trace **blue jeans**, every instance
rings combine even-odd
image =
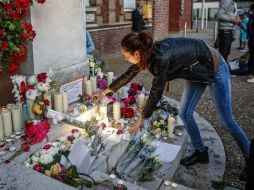
[[[219,117],[219,121],[221,126],[228,130],[235,140],[240,148],[242,153],[246,157],[248,157],[249,151],[250,143],[245,134],[243,130],[239,126],[233,117],[232,111],[231,98],[231,93],[230,76],[228,67],[225,60],[221,57],[221,64],[219,70],[215,74],[215,79],[214,83],[209,86],[210,93],[215,106]],[[197,125],[194,118],[193,114],[198,102],[205,90],[208,84],[200,83],[196,82],[186,81],[186,83],[181,102],[181,105],[179,110],[179,114],[182,119],[188,133],[191,139],[192,144],[196,150],[202,151],[206,150]]]

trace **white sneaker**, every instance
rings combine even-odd
[[[250,83],[254,83],[254,77],[252,78],[245,80]]]

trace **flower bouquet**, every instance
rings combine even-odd
[[[71,132],[60,138],[56,141],[52,143],[48,143],[28,158],[25,162],[25,166],[50,177],[54,178],[71,186],[76,187],[84,185],[87,187],[91,187],[95,185],[111,185],[111,182],[107,180],[103,181],[95,181],[92,179],[90,180],[79,177],[83,175],[90,177],[87,175],[78,173],[76,167],[72,165],[64,164],[63,158],[67,158],[72,148],[79,140],[83,140],[86,136],[86,133],[79,129],[73,129]]]

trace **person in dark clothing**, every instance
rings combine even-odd
[[[249,37],[248,43],[249,53],[248,68],[249,76],[247,80],[247,82],[254,83],[254,3],[253,3],[250,8],[249,23],[248,21],[247,29],[248,39]]]
[[[133,31],[135,32],[139,32],[143,30],[145,25],[145,24],[142,13],[142,5],[141,3],[137,3],[137,7],[136,8],[133,12],[132,16],[133,24]]]
[[[218,22],[218,39],[219,51],[226,61],[227,61],[228,55],[230,54],[231,44],[234,38],[234,34],[235,26],[237,25],[241,26],[241,20],[238,14],[237,10],[237,6],[235,0],[220,0],[219,5],[219,9],[217,14]]]
[[[249,155],[249,159],[247,163],[246,174],[247,175],[246,178],[245,190],[253,190],[254,186],[254,137],[251,141],[250,151]]]
[[[184,123],[187,131],[191,138],[195,151],[192,155],[181,160],[181,165],[193,165],[197,163],[209,163],[208,149],[204,144],[202,139],[196,122],[193,115],[199,100],[208,86],[220,119],[220,124],[231,133],[241,150],[244,156],[248,157],[250,144],[243,130],[239,126],[233,117],[232,110],[230,84],[230,76],[228,67],[224,59],[217,50],[206,45],[202,40],[187,38],[168,38],[154,43],[150,34],[146,30],[139,33],[134,32],[127,35],[121,42],[121,52],[123,56],[128,62],[132,63],[128,70],[112,83],[101,93],[94,95],[99,102],[106,94],[116,91],[129,82],[142,70],[148,69],[153,76],[152,86],[149,97],[145,105],[141,116],[133,128],[128,129],[130,132],[134,132],[140,128],[143,124],[145,119],[149,118],[152,114],[162,96],[166,82],[179,78],[185,79],[186,82],[179,110],[179,114]]]

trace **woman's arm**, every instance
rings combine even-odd
[[[123,74],[117,79],[110,84],[109,87],[113,92],[117,91],[120,88],[125,85],[129,82],[140,72],[140,68],[139,65],[135,64],[134,64],[130,66],[127,71]]]

